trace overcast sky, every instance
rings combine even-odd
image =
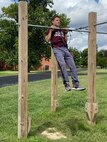
[[[103,22],[107,21],[107,0],[53,0],[54,3],[53,8],[55,10],[59,13],[64,13],[68,16],[67,17],[71,19],[71,21],[69,27],[71,28],[75,28],[82,27],[88,25],[88,13],[91,12],[97,12],[97,23],[102,22]],[[70,32],[70,37],[69,46],[71,46],[77,48],[79,50],[84,50],[82,49],[87,48],[88,42],[88,34],[86,33],[82,33],[72,32],[71,34]],[[97,35],[97,42],[99,49],[107,49],[107,35]],[[9,6],[13,0],[0,0],[0,13],[1,11],[1,7],[5,6]],[[97,28],[97,31],[107,32],[107,24],[103,25],[102,25]]]
[[[53,9],[60,13],[64,13],[71,19],[70,26],[71,28],[75,28],[82,27],[88,25],[88,16],[89,12],[97,12],[97,23],[99,22],[103,22],[107,21],[107,0],[54,0],[54,4]],[[82,49],[87,48],[88,42],[88,34],[84,33],[80,33],[72,32],[70,38],[69,45],[78,49],[79,50],[84,50]],[[97,35],[97,42],[99,49],[107,49],[107,35]],[[97,29],[97,31],[107,32],[107,24],[100,26]]]

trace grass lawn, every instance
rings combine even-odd
[[[7,76],[18,75],[18,71],[13,71],[7,70],[9,71],[0,71],[0,77]],[[87,69],[85,68],[78,68],[78,73],[81,74],[85,74],[86,76],[87,72]],[[96,69],[96,73],[102,73],[103,74],[104,72],[104,75],[107,71],[107,69]],[[44,72],[44,71],[30,71],[29,75],[30,74],[36,74],[34,73],[38,74]],[[68,71],[69,71],[69,70],[68,69]],[[47,71],[47,72],[48,72],[49,71]],[[45,71],[45,72],[46,72],[46,71]]]
[[[8,70],[10,71],[0,71],[0,77],[7,76],[9,76],[18,75],[18,71],[12,71]],[[36,74],[34,73],[38,74],[44,72],[44,71],[30,71],[29,75],[30,74],[34,74],[32,73]],[[45,71],[45,72],[46,72],[47,71]]]
[[[0,76],[6,76],[13,75],[17,75],[18,73],[18,71],[0,71]]]
[[[78,68],[78,74],[82,74],[86,75],[88,71],[87,68]],[[107,74],[107,69],[96,69],[96,73],[99,74]]]
[[[96,124],[97,125],[93,126],[88,125],[86,115],[84,111],[84,107],[87,100],[87,91],[79,92],[75,91],[67,92],[64,89],[61,78],[59,78],[58,83],[58,91],[59,107],[57,111],[57,112],[52,113],[50,108],[51,100],[50,91],[51,93],[50,85],[51,81],[50,79],[29,83],[28,90],[28,109],[32,120],[31,125],[31,129],[29,135],[27,139],[19,140],[17,138],[17,120],[18,98],[18,87],[17,85],[8,87],[0,88],[0,142],[53,142],[53,140],[49,140],[49,139],[41,135],[41,132],[47,129],[48,128],[53,127],[58,131],[62,132],[67,138],[65,139],[55,140],[55,142],[107,142],[107,89],[106,91],[107,85],[107,74],[98,74],[96,80],[96,86],[97,90],[96,91],[99,110],[96,120]],[[88,76],[84,75],[83,76],[79,76],[79,79],[82,85],[83,86],[87,87],[87,77]]]

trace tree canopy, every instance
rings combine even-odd
[[[2,13],[0,16],[0,69],[15,69],[16,71],[18,64],[18,26],[15,24],[18,23],[18,3],[14,2],[10,6],[2,8]],[[30,27],[28,29],[28,69],[29,71],[36,68],[40,66],[40,62],[43,57],[49,59],[51,55],[50,44],[45,43],[45,34],[47,29]],[[70,24],[70,20],[64,13],[60,14],[50,8],[54,5],[52,0],[29,0],[28,5],[28,23],[35,25],[39,25],[50,26],[51,24],[51,19],[53,15],[58,14],[61,18],[61,27],[66,27]],[[79,66],[87,67],[88,57],[88,49],[84,49],[83,51],[79,51],[75,48],[73,47],[69,49],[72,54],[73,54],[76,65]],[[99,66],[103,68],[107,67],[107,50],[102,50],[98,51],[96,48],[97,54],[97,66]]]
[[[5,30],[5,32],[0,32],[0,51],[2,51],[0,57],[0,64],[1,66],[5,65],[9,67],[9,68],[13,68],[15,64],[16,67],[18,63],[18,39],[18,26],[16,26],[16,24],[18,21],[18,3],[14,3],[7,7],[3,7],[2,10],[2,14],[0,20],[0,30]],[[29,70],[30,70],[39,66],[40,66],[40,62],[43,57],[48,58],[50,58],[51,53],[50,46],[50,45],[45,42],[45,35],[46,29],[37,28],[31,27],[29,27],[28,30],[28,64]],[[53,2],[52,0],[30,0],[28,4],[28,23],[38,25],[51,25],[51,18],[55,13],[56,15],[56,11],[50,9],[51,6],[52,8]],[[69,24],[70,20],[65,14],[58,14],[61,16],[62,26],[66,26]],[[11,63],[14,61],[14,64]],[[8,59],[8,63],[7,61]]]

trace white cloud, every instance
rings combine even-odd
[[[89,12],[97,12],[97,22],[103,22],[107,21],[107,1],[105,0],[99,0],[99,3],[98,3],[93,0],[60,0],[53,0],[54,4],[53,9],[54,9],[59,13],[65,13],[71,20],[70,27],[74,28],[81,27],[88,25],[88,16]],[[88,42],[88,34],[82,33],[84,34],[72,32],[72,38],[69,42],[69,46],[71,46],[77,48],[79,50],[84,50],[82,49],[87,48]],[[100,49],[104,48],[107,49],[107,39],[106,37],[107,35],[98,35],[97,38],[97,43]],[[107,23],[106,25],[102,25],[97,27],[97,30],[104,32],[107,32]]]
[[[70,34],[72,35],[69,37],[69,42],[68,40],[69,47],[74,47],[78,49],[79,50],[83,50],[83,49],[88,47],[88,34],[86,33],[82,33],[78,32],[80,33],[74,32]]]

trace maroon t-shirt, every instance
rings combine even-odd
[[[53,31],[51,37],[50,41],[51,43],[52,48],[53,47],[57,47],[66,46],[67,44],[65,40],[65,39],[64,35],[65,37],[64,32],[63,30],[59,30],[59,28],[57,31],[57,29]],[[50,28],[46,33],[46,35],[48,35]]]

